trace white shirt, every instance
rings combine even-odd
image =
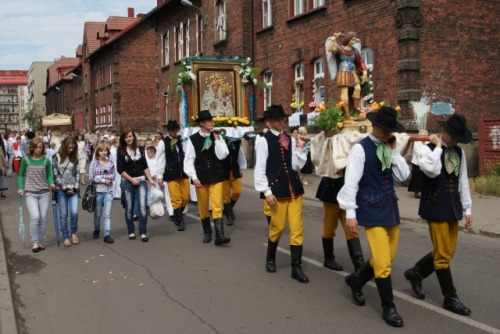
[[[434,178],[440,175],[442,169],[441,156],[443,151],[446,147],[443,141],[441,149],[437,147],[432,151],[428,146],[424,146],[418,151],[418,155],[420,164],[420,168],[423,173],[430,178]],[[467,165],[464,150],[462,149],[462,157],[460,163],[459,182],[459,186],[458,188],[465,215],[471,215],[471,209],[472,203],[469,186],[467,172]]]
[[[356,204],[356,196],[359,189],[359,184],[364,172],[364,165],[366,157],[362,145],[358,143],[353,146],[349,155],[345,175],[345,182],[337,197],[340,208],[346,210],[346,218],[356,218],[356,210],[358,207]],[[397,149],[392,149],[392,167],[393,177],[395,181],[402,182],[406,180],[409,176],[410,172],[408,165]],[[375,143],[380,143],[381,141],[369,133],[368,137]]]
[[[239,150],[238,159],[237,159],[240,170],[240,171],[243,170],[247,169],[247,161],[245,155],[241,146],[240,146]]]
[[[157,160],[156,156],[153,158],[149,158],[146,153],[146,159],[151,176],[154,178],[154,176],[157,176]]]
[[[198,179],[195,168],[194,163],[196,156],[195,148],[189,138],[187,145],[185,154],[184,165],[184,171],[193,181]],[[219,135],[219,139],[214,141],[215,149],[215,153],[218,159],[221,160],[225,159],[229,153],[227,146],[224,140]],[[199,133],[203,138],[211,134],[209,133],[205,133],[200,130]]]
[[[163,179],[164,171],[166,163],[165,152],[165,145],[163,140],[160,140],[157,145],[156,148],[157,148],[156,155],[156,170],[158,174],[158,179],[161,180]],[[168,138],[173,139],[170,135],[167,135]],[[178,150],[177,146],[176,144],[175,149]]]
[[[272,194],[272,190],[268,183],[268,179],[266,175],[266,169],[267,159],[269,154],[267,141],[265,137],[258,137],[256,140],[256,144],[255,148],[256,152],[256,162],[254,172],[254,187],[258,192],[262,192],[266,197]],[[293,137],[291,137],[292,157],[292,169],[299,172],[305,164],[307,160],[307,156],[304,151],[298,148]],[[270,128],[270,131],[277,136],[281,133]]]

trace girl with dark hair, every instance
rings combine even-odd
[[[149,240],[147,236],[147,207],[146,209],[147,181],[152,187],[156,187],[149,171],[144,149],[138,147],[138,142],[136,134],[132,129],[128,128],[121,133],[117,157],[117,170],[121,177],[121,184],[122,196],[125,207],[125,216],[130,240],[136,240],[135,227],[133,221],[133,210],[135,201],[139,200],[139,233],[142,241],[146,242]]]
[[[78,214],[79,198],[78,194],[80,182],[80,172],[78,159],[77,142],[73,136],[68,136],[62,142],[57,154],[52,157],[52,172],[57,189],[57,200],[59,208],[61,230],[64,240],[64,246],[71,246],[72,244],[78,244],[79,240],[76,234],[78,227]],[[68,211],[69,211],[71,230],[71,241],[67,223],[68,217]]]

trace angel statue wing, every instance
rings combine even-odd
[[[336,77],[338,68],[337,61],[335,55],[335,54],[328,50],[329,45],[332,40],[336,43],[333,36],[331,36],[326,39],[325,44],[325,50],[328,68],[329,70],[331,80],[334,80]]]

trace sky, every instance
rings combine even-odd
[[[156,7],[157,0],[26,0],[8,1],[2,0],[0,7],[0,70],[29,70],[33,61],[54,61],[62,56],[75,58],[77,46],[83,42],[83,27],[85,21],[103,22],[110,16],[128,16],[127,8],[131,7],[135,9],[135,16],[139,13],[145,14]]]

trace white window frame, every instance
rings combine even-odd
[[[304,91],[304,67],[302,63],[297,63],[295,66],[295,101],[298,105],[297,112],[302,112],[303,108],[301,107],[300,106],[301,102],[305,102],[306,101],[302,101],[302,95]]]
[[[217,10],[218,14],[217,18],[217,22],[216,26],[218,34],[217,35],[218,41],[221,41],[226,40],[227,36],[227,25],[226,18],[227,20],[226,7],[226,2],[223,0],[217,2]]]
[[[373,53],[372,49],[368,48],[362,48],[361,51],[360,55],[368,70],[373,71]]]
[[[196,17],[196,40],[197,40],[196,44],[197,48],[196,50],[198,55],[202,53],[203,51],[203,16],[197,14]]]
[[[112,118],[113,120],[112,113],[112,106],[111,102],[108,106],[108,125],[112,126]]]
[[[179,60],[183,59],[183,48],[184,44],[183,35],[184,32],[183,25],[181,22],[177,33],[177,59]]]
[[[263,100],[264,104],[264,110],[268,108],[272,103],[272,88],[273,84],[272,79],[272,71],[265,71],[263,75],[263,80],[266,85],[266,87],[264,90],[264,96]]]
[[[165,66],[169,66],[170,64],[170,50],[169,48],[170,46],[169,41],[170,43],[169,35],[169,31],[167,31],[166,34],[163,35],[163,65]]]
[[[174,44],[173,42],[174,50],[174,57],[175,61],[179,60],[176,58],[178,57],[177,52],[178,45],[177,44],[177,37],[178,39],[177,32],[177,27],[174,26],[173,28],[174,34]]]
[[[307,4],[308,0],[294,0],[294,16],[296,16],[302,14],[307,11]]]
[[[271,0],[263,0],[262,3],[262,11],[263,15],[262,20],[263,25],[262,23],[263,29],[272,25],[272,7]]]
[[[325,0],[314,0],[313,3],[313,8],[315,8],[325,5]]]
[[[96,107],[95,112],[95,118],[96,126],[99,126],[100,124],[99,120],[100,121],[99,115],[100,117],[99,112],[99,108]]]
[[[314,91],[313,100],[317,103],[315,104],[319,104],[324,101],[325,96],[324,93],[325,93],[324,86],[324,63],[322,58],[319,58],[314,61],[314,68],[313,91]]]

